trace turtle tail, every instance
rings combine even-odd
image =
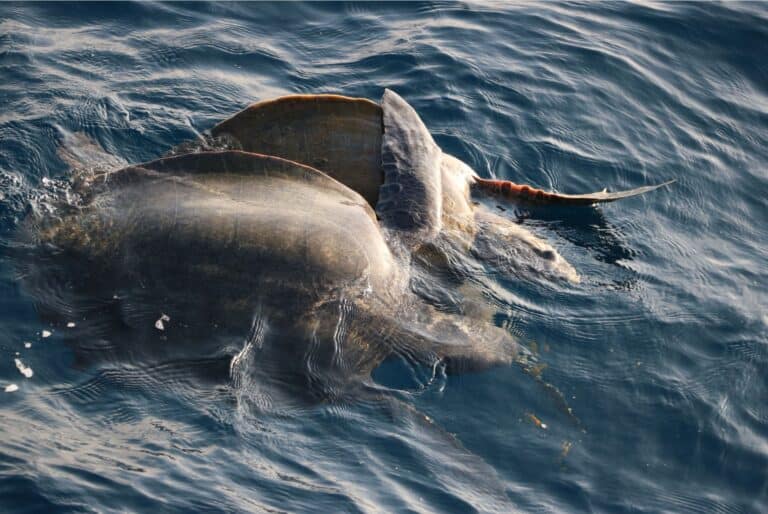
[[[474,176],[474,187],[480,190],[501,196],[506,198],[540,204],[565,205],[589,205],[600,203],[610,202],[643,194],[676,182],[671,180],[664,183],[616,192],[609,192],[605,190],[598,192],[583,194],[566,194],[549,192],[526,185],[517,184],[508,180],[486,179]]]

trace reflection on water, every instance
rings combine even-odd
[[[768,504],[766,479],[768,324],[765,274],[768,123],[765,54],[768,14],[761,4],[714,4],[591,5],[323,4],[297,5],[204,4],[2,4],[0,11],[0,291],[0,506],[9,511],[167,510],[172,511],[510,511],[626,511],[761,512]],[[550,276],[544,252],[517,256],[489,240],[495,258],[483,260],[445,244],[415,260],[410,290],[437,312],[481,321],[519,339],[528,361],[457,376],[427,362],[395,356],[352,393],[301,402],[278,386],[264,347],[300,347],[256,301],[243,311],[242,323],[230,331],[182,329],[173,299],[143,298],[133,283],[129,300],[92,282],[87,294],[76,295],[67,280],[33,281],[56,275],[58,259],[36,264],[47,273],[35,276],[18,261],[28,249],[13,236],[31,211],[46,212],[66,193],[73,161],[86,162],[95,170],[150,160],[206,132],[213,124],[253,101],[292,92],[335,92],[377,99],[385,86],[395,89],[415,107],[443,149],[469,163],[478,173],[565,192],[623,189],[677,177],[673,189],[595,209],[491,208],[539,236],[568,261],[582,280],[577,284]],[[325,341],[354,337],[354,308],[336,301]],[[74,276],[99,275],[84,265]]]

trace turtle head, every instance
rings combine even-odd
[[[580,276],[570,263],[551,245],[524,227],[507,219],[485,210],[478,210],[475,214],[477,225],[477,230],[471,251],[474,257],[499,273],[518,273],[527,270],[533,275],[541,275],[561,278],[575,284],[580,282]]]
[[[376,323],[368,325],[377,327],[375,337],[381,341],[382,337],[391,351],[409,361],[432,367],[443,365],[446,372],[452,374],[482,371],[492,367],[509,365],[514,362],[518,354],[520,347],[514,336],[506,330],[496,326],[483,319],[476,319],[471,316],[450,313],[439,311],[427,304],[409,306],[408,312],[401,312],[396,316],[379,317]]]

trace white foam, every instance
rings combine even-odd
[[[5,392],[8,393],[15,392],[19,390],[18,385],[14,384],[8,384],[4,389]]]
[[[30,342],[25,342],[24,345],[25,349],[26,347],[27,349],[32,347],[32,343]]]
[[[32,369],[24,364],[20,359],[16,358],[17,359],[14,359],[15,364],[20,373],[26,377],[27,378],[31,378],[34,374]]]
[[[159,330],[165,330],[164,322],[166,322],[170,321],[170,317],[169,316],[165,314],[161,314],[161,316],[155,323],[155,328]]]
[[[68,322],[66,326],[68,327],[66,328],[73,328],[77,325],[76,324],[75,322]]]

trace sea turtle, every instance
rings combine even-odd
[[[258,367],[272,378],[325,397],[367,382],[374,368],[394,354],[453,372],[511,363],[520,349],[512,335],[479,316],[438,308],[410,290],[415,276],[428,281],[431,275],[413,264],[415,257],[449,270],[454,254],[480,247],[483,237],[503,238],[521,252],[520,259],[539,259],[543,266],[576,282],[578,274],[552,247],[524,229],[475,205],[470,197],[474,188],[532,201],[588,204],[640,194],[660,186],[651,186],[620,193],[561,195],[501,181],[480,179],[465,163],[442,152],[414,110],[398,94],[386,89],[380,105],[368,100],[334,95],[293,95],[253,105],[212,128],[211,135],[227,142],[229,149],[186,153],[116,170],[87,175],[72,188],[81,200],[50,215],[31,217],[26,233],[46,257],[26,262],[25,277],[42,310],[53,318],[72,318],[100,333],[96,351],[123,346],[133,359],[141,354],[138,341],[155,347],[158,340],[178,339],[179,345],[161,345],[168,354],[233,357],[259,350]],[[247,343],[245,347],[212,343],[222,334]],[[132,345],[113,343],[128,336]]]
[[[648,192],[672,182],[612,193],[605,190],[587,194],[565,194],[549,192],[504,180],[483,179],[461,160],[441,151],[415,110],[396,93],[386,89],[379,105],[371,100],[330,94],[292,95],[255,103],[213,127],[210,133],[232,147],[247,151],[279,156],[315,167],[361,194],[375,210],[383,226],[397,234],[397,239],[407,242],[408,249],[415,252],[434,251],[435,240],[459,242],[466,248],[478,247],[479,239],[506,240],[512,245],[505,248],[517,253],[516,264],[531,266],[537,270],[555,273],[575,282],[579,280],[578,274],[551,246],[528,231],[478,205],[471,196],[488,193],[519,201],[543,204],[584,205],[614,201]]]

